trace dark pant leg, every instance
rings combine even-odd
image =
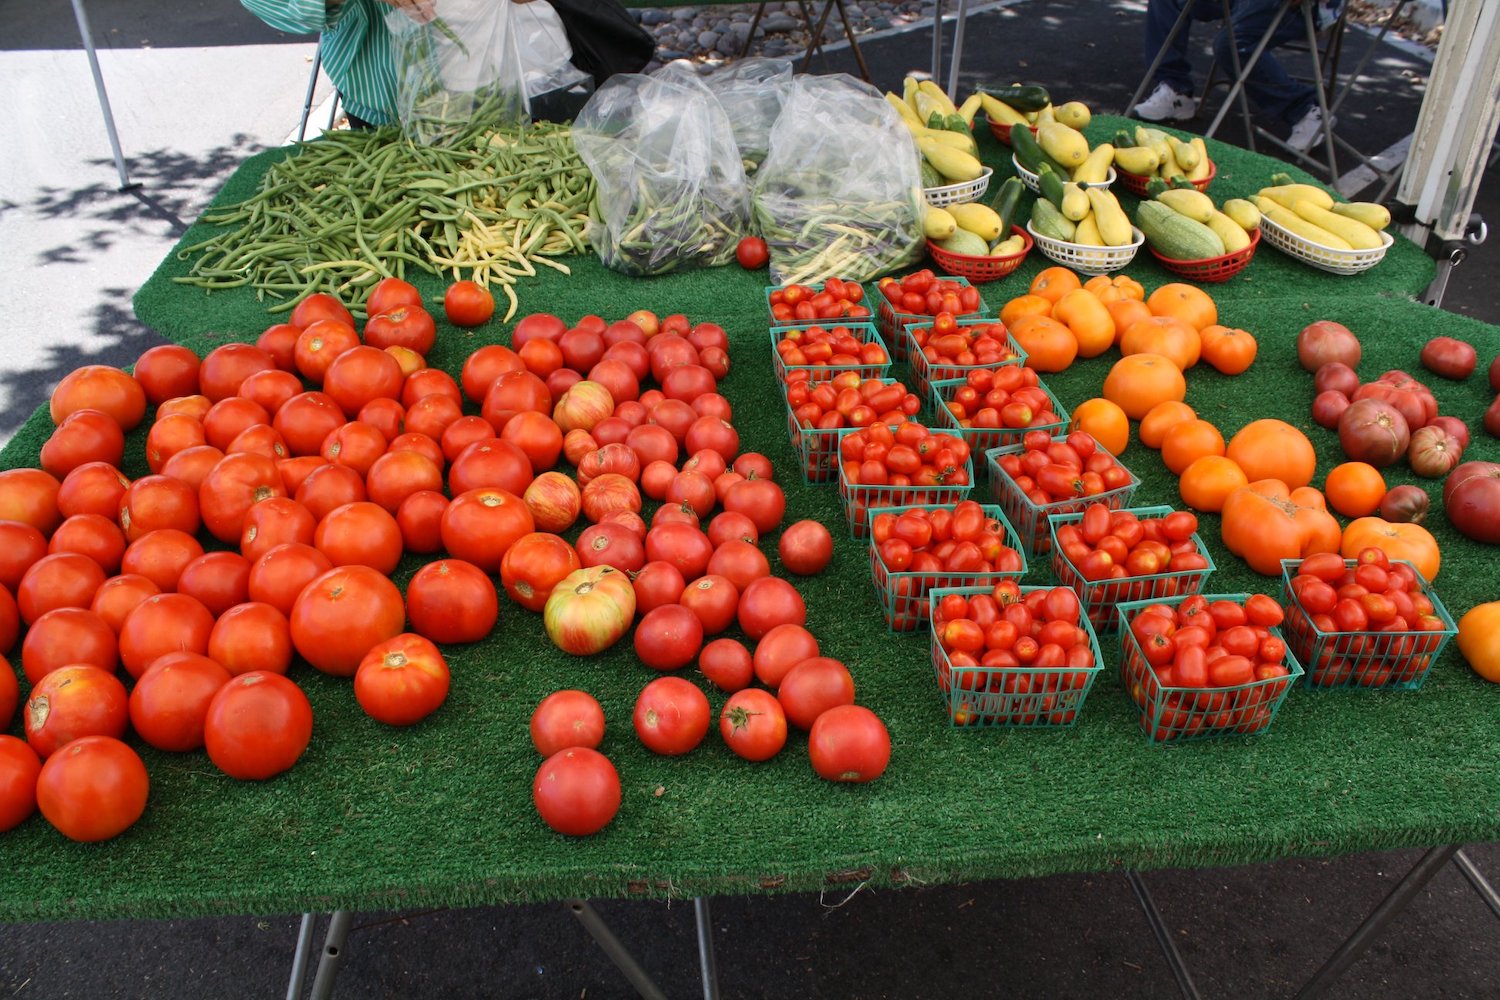
[[[1304,16],[1299,8],[1291,8],[1282,17],[1269,45],[1247,78],[1245,92],[1263,115],[1294,125],[1316,102],[1316,92],[1312,85],[1294,80],[1276,57],[1274,49],[1290,41],[1306,39]],[[1281,9],[1282,0],[1234,0],[1232,10],[1234,42],[1239,51],[1241,66],[1247,61]],[[1232,73],[1234,64],[1228,32],[1225,28],[1215,38],[1214,51],[1220,66]]]
[[[1185,4],[1192,0],[1149,0],[1146,15],[1144,38],[1144,64],[1149,66],[1170,34]],[[1193,89],[1191,64],[1187,58],[1191,23],[1179,32],[1171,47],[1164,54],[1153,83],[1167,83],[1180,93],[1190,93]],[[1197,0],[1191,16],[1192,21],[1208,21],[1221,19],[1222,13],[1222,0]]]

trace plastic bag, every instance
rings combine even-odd
[[[443,0],[438,17],[422,25],[395,8],[386,14],[386,24],[392,35],[397,82],[397,116],[406,138],[425,144],[440,143],[477,125],[504,126],[526,121],[529,115],[524,67],[518,44],[514,3],[491,0]]]
[[[572,63],[573,51],[560,16],[547,0],[531,0],[527,3],[513,5],[512,17],[516,25],[517,45],[521,57],[528,98],[534,98],[553,91],[570,89],[586,81],[592,82],[591,76]]]
[[[791,61],[767,58],[750,58],[729,63],[704,77],[704,81],[713,92],[731,121],[735,137],[747,175],[753,175],[765,158],[769,148],[770,132],[781,112],[783,103],[793,84]]]
[[[590,239],[605,266],[629,275],[657,275],[690,265],[711,266],[729,263],[749,224],[749,192],[729,119],[713,95],[692,70],[669,65],[653,75],[623,74],[610,78],[581,110],[573,126],[574,145],[596,178],[599,221],[590,227]]]
[[[920,157],[912,135],[876,89],[845,74],[826,76],[797,75],[770,134],[769,153],[756,175],[754,194],[755,223],[769,247],[772,278],[779,284],[817,281],[834,276],[861,282],[914,262],[923,250]]]

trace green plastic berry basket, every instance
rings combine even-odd
[[[856,322],[825,324],[810,324],[806,326],[774,328],[770,331],[772,360],[778,379],[784,384],[800,380],[805,380],[814,383],[829,381],[844,372],[854,372],[864,378],[883,378],[889,375],[891,352],[872,322]],[[807,331],[819,327],[845,327],[864,344],[879,344],[885,352],[888,361],[882,363],[857,362],[842,364],[793,365],[785,363],[776,347],[786,333]]]
[[[1104,666],[1097,635],[1085,617],[1079,621],[1089,640],[1094,665],[1087,667],[1058,667],[954,665],[948,652],[942,648],[937,632],[937,610],[943,598],[952,594],[967,597],[991,593],[994,587],[973,586],[930,589],[928,597],[932,663],[939,693],[950,725],[963,728],[1069,728],[1076,723],[1088,695]],[[1025,586],[1020,588],[1023,595],[1049,587]]]
[[[933,325],[932,317],[924,317],[921,321],[908,324],[900,332],[897,343],[892,344],[893,351],[909,362],[918,393],[926,393],[933,382],[941,380],[963,379],[973,370],[1025,365],[1028,355],[1006,330],[1006,339],[1013,356],[998,363],[987,364],[963,365],[932,362],[917,345],[914,331],[930,329]],[[996,325],[1004,329],[1003,324],[993,316],[981,315],[955,320],[958,328],[968,328],[983,325]]]
[[[1005,579],[1021,579],[1027,571],[1026,557],[1020,546],[1020,540],[998,505],[981,504],[985,516],[998,521],[1003,528],[1007,546],[1016,552],[1021,562],[1020,568],[1012,571],[952,572],[928,572],[898,571],[889,569],[872,534],[869,547],[872,577],[882,605],[888,627],[892,631],[910,631],[919,627],[927,620],[929,612],[928,593],[935,588],[993,586]],[[952,509],[957,504],[921,504],[870,509],[871,524],[882,513],[900,514],[913,509]]]
[[[902,335],[910,323],[930,323],[934,318],[932,314],[899,312],[878,288],[873,293],[879,295],[880,301],[877,317],[879,328],[892,350],[896,361],[904,360],[906,355],[906,338]],[[953,314],[960,319],[977,319],[990,317],[994,315],[990,307],[981,299],[979,307],[976,311]],[[942,280],[955,282],[963,286],[970,286],[971,282],[961,276],[942,276]]]
[[[783,382],[782,390],[790,442],[798,452],[800,468],[805,484],[821,484],[833,482],[837,476],[838,444],[841,433],[858,428],[844,427],[830,428],[803,427],[799,425],[788,397],[788,386]],[[895,378],[883,377],[879,380],[886,385],[900,384]],[[919,414],[911,419],[920,418]]]
[[[1121,653],[1119,666],[1121,685],[1138,710],[1138,721],[1143,733],[1155,743],[1173,743],[1265,733],[1304,670],[1288,642],[1285,657],[1286,676],[1257,680],[1233,687],[1170,687],[1160,684],[1129,624],[1136,614],[1152,603],[1174,607],[1194,595],[1180,596],[1122,603],[1116,606]],[[1250,594],[1202,594],[1209,602],[1225,600],[1244,605]],[[1271,627],[1268,632],[1287,641],[1280,627]]]
[[[958,434],[967,442],[974,454],[984,454],[991,450],[1019,444],[1028,431],[1041,430],[1054,435],[1068,427],[1069,415],[1057,397],[1044,383],[1039,381],[1038,386],[1051,402],[1053,412],[1059,419],[1049,423],[1019,428],[963,427],[946,405],[953,397],[957,390],[966,384],[966,379],[958,378],[933,382],[930,387],[930,404],[935,414],[934,427]],[[989,469],[987,462],[983,468]]]
[[[1413,570],[1423,594],[1432,604],[1433,614],[1443,622],[1443,630],[1338,632],[1318,629],[1290,586],[1303,560],[1283,560],[1281,602],[1288,616],[1284,626],[1288,646],[1305,665],[1304,687],[1320,691],[1356,689],[1365,690],[1410,691],[1420,688],[1434,663],[1457,632],[1456,624],[1429,581],[1408,561],[1399,561]],[[1346,559],[1346,567],[1353,567],[1358,563]]]
[[[1057,535],[1060,526],[1082,522],[1084,511],[1048,515],[1051,544],[1051,566],[1058,579],[1077,593],[1093,626],[1101,633],[1112,632],[1119,624],[1113,607],[1121,602],[1156,601],[1171,597],[1184,597],[1201,593],[1216,566],[1207,545],[1196,531],[1190,537],[1198,552],[1208,563],[1205,569],[1170,572],[1148,575],[1092,581],[1086,579],[1058,546]],[[1142,520],[1164,517],[1175,511],[1170,505],[1118,508],[1128,511]]]
[[[864,316],[831,317],[822,319],[806,319],[778,320],[774,314],[771,300],[773,293],[783,290],[788,286],[782,285],[769,285],[764,287],[769,326],[773,331],[810,326],[857,322],[874,322],[876,317],[874,311],[870,311]],[[868,287],[862,282],[851,282],[860,285],[863,291],[862,303],[866,310],[870,310],[870,304],[873,287]],[[816,294],[824,289],[825,281],[802,283]]]
[[[967,481],[958,485],[912,486],[865,485],[851,483],[843,464],[838,464],[838,484],[840,500],[853,538],[862,539],[869,535],[870,509],[875,508],[910,506],[940,506],[951,505],[968,498],[973,488],[973,458],[965,460],[963,469]]]
[[[1007,454],[1022,454],[1025,445],[1016,444],[986,451],[985,456],[991,494],[1000,504],[1021,538],[1028,556],[1037,556],[1049,552],[1052,544],[1048,519],[1051,515],[1082,512],[1092,503],[1101,502],[1113,509],[1119,509],[1128,505],[1140,483],[1139,479],[1122,464],[1129,479],[1127,484],[1093,495],[1060,500],[1047,504],[1034,503],[1000,465],[1000,459]],[[1053,435],[1053,442],[1063,442],[1066,435]]]

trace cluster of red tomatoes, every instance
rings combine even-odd
[[[1092,638],[1082,621],[1078,596],[1068,587],[1022,589],[1014,580],[1003,581],[987,592],[942,594],[933,610],[934,663],[955,724],[1062,725],[1073,723],[1097,663]]]
[[[999,457],[999,466],[1028,500],[1040,507],[1060,501],[1092,496],[1129,485],[1131,479],[1128,472],[1086,432],[1075,432],[1055,437],[1043,431],[1031,431],[1022,437],[1022,450]]]
[[[872,571],[877,589],[881,592],[889,626],[899,630],[911,629],[928,617],[927,595],[931,588],[986,583],[1002,575],[1021,576],[1026,570],[1024,558],[1011,544],[1003,519],[992,515],[977,501],[964,500],[950,507],[917,507],[876,513],[871,522]]]
[[[954,316],[971,314],[981,310],[982,302],[978,288],[961,281],[938,277],[931,269],[923,269],[900,278],[888,277],[880,279],[878,288],[893,311],[900,314],[936,316],[943,312]]]
[[[997,321],[967,321],[960,323],[951,312],[940,312],[930,325],[912,323],[907,328],[914,367],[929,381],[963,377],[972,366],[995,367],[1020,359],[1004,326]]]
[[[1040,428],[1061,426],[1062,420],[1053,408],[1052,400],[1042,388],[1034,369],[1013,367],[983,368],[969,371],[962,383],[951,388],[939,387],[946,394],[951,394],[942,404],[954,422],[962,428],[979,430]],[[986,435],[987,447],[993,447],[1013,436]]]
[[[1142,518],[1131,510],[1112,510],[1103,503],[1090,503],[1079,520],[1057,526],[1054,565],[1064,581],[1078,578],[1090,582],[1201,572],[1210,569],[1193,538],[1198,526],[1195,513],[1184,511]],[[1181,583],[1196,587],[1199,581],[1181,576],[1160,581],[1161,586],[1136,589],[1123,585],[1102,589],[1100,601],[1109,603],[1175,596],[1180,592],[1175,585]]]
[[[1346,561],[1336,553],[1323,553],[1303,559],[1290,581],[1287,632],[1294,653],[1306,664],[1313,685],[1374,687],[1415,682],[1426,673],[1447,629],[1410,565],[1390,562],[1384,550],[1372,547],[1360,551],[1355,560]]]
[[[819,288],[801,284],[793,284],[772,290],[767,297],[773,324],[804,323],[836,319],[867,320],[871,318],[871,311],[865,301],[864,288],[857,282],[830,278]]]
[[[775,345],[778,377],[785,382],[797,375],[806,380],[811,374],[802,370],[814,368],[848,369],[853,368],[877,368],[889,365],[890,359],[880,338],[869,328],[857,335],[855,330],[839,324],[833,327],[811,326],[783,329]]]
[[[918,422],[908,421],[893,428],[879,423],[845,433],[839,440],[840,493],[847,515],[858,537],[863,537],[868,527],[870,508],[903,506],[918,502],[945,503],[954,501],[966,494],[972,482],[970,444],[958,435],[933,431]]]
[[[867,426],[874,424],[897,425],[917,415],[921,408],[921,399],[900,382],[882,378],[863,378],[855,372],[842,372],[829,381],[815,384],[806,380],[795,381],[787,386],[786,392],[793,419],[799,428],[824,430]]]
[[[1274,709],[1291,684],[1285,641],[1271,630],[1282,623],[1285,614],[1278,601],[1260,593],[1242,601],[1194,595],[1174,602],[1148,605],[1130,619],[1128,631],[1122,638],[1126,684],[1141,710],[1141,723],[1154,740],[1163,741],[1217,732],[1257,733],[1269,725]]]

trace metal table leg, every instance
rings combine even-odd
[[[1489,907],[1496,917],[1500,919],[1500,895],[1461,849],[1453,855],[1454,863]]]
[[[1312,977],[1297,995],[1300,1000],[1316,997],[1351,966],[1385,927],[1426,885],[1436,873],[1458,853],[1458,844],[1431,848],[1397,884],[1388,895]]]
[[[328,1000],[331,996],[342,960],[343,953],[352,919],[352,912],[345,910],[337,910],[332,913],[323,951],[314,979],[310,1000]]]
[[[297,1000],[301,995],[312,943],[314,916],[310,913],[303,913],[301,920],[297,944],[285,1000]]]
[[[704,1000],[720,1000],[716,961],[714,952],[709,904],[708,898],[696,897],[694,903],[699,950],[700,972]]]
[[[961,65],[968,8],[968,0],[959,0],[951,62],[947,92],[951,100],[958,96],[958,79]]]
[[[120,183],[119,190],[124,191],[141,186],[130,182],[94,44],[83,0],[71,0],[81,37],[84,43],[105,125]]]
[[[655,984],[630,953],[613,934],[607,925],[586,900],[574,899],[566,903],[571,912],[606,953],[611,960],[645,1000],[666,1000],[665,995]]]
[[[1140,874],[1134,870],[1126,870],[1126,877],[1137,898],[1150,927],[1177,982],[1180,991],[1186,1000],[1199,1000],[1200,995],[1163,919]]]

